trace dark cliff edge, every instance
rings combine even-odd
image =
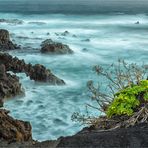
[[[109,148],[113,147],[120,148],[144,148],[148,147],[148,124],[146,123],[136,125],[132,127],[124,128],[118,128],[118,129],[102,131],[98,129],[85,128],[74,136],[64,137],[60,137],[59,139],[52,141],[48,141],[40,142],[33,140],[32,139],[31,129],[31,125],[27,122],[17,120],[8,115],[8,111],[1,109],[0,110],[0,147],[3,148],[27,148],[25,147],[34,148],[89,148],[96,148],[94,147],[101,148]]]
[[[60,142],[57,147],[93,147],[106,148],[117,147],[121,148],[123,147],[128,148],[126,147],[133,148],[139,148],[148,147],[148,140],[147,142],[148,136],[148,124],[140,124],[135,126],[127,128],[122,128],[110,131],[106,131],[92,130],[94,131],[85,130],[75,135],[70,137],[66,137],[61,139]]]

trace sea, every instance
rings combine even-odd
[[[0,2],[0,19],[6,19],[6,22],[0,22],[0,29],[7,29],[10,33],[11,40],[16,44],[21,45],[22,49],[8,52],[12,55],[25,60],[26,63],[37,64],[42,64],[52,71],[55,75],[67,82],[65,86],[51,86],[51,85],[38,83],[31,80],[22,73],[18,73],[22,87],[24,91],[24,95],[6,100],[4,107],[12,112],[9,114],[18,119],[28,121],[31,123],[32,127],[33,138],[40,141],[57,139],[61,136],[68,136],[73,135],[81,130],[85,126],[77,122],[73,122],[70,118],[74,112],[86,113],[86,103],[95,104],[90,98],[90,94],[87,87],[87,82],[92,80],[96,83],[103,82],[103,79],[99,78],[93,69],[95,65],[106,67],[113,63],[117,63],[118,59],[123,59],[128,63],[136,63],[140,65],[147,62],[148,56],[148,15],[144,6],[138,5],[131,5],[125,9],[122,6],[118,7],[110,7],[113,9],[107,9],[109,4],[104,6],[95,8],[91,5],[79,5],[77,1],[77,8],[74,4],[68,5],[52,5],[44,8],[42,5],[23,3],[9,0]],[[66,44],[74,51],[74,54],[54,55],[42,54],[40,51],[41,47],[40,46],[45,39],[49,39]],[[88,111],[92,115],[98,116],[102,113],[98,111],[90,108]],[[65,31],[69,32],[65,35]],[[105,85],[101,83],[102,87]]]

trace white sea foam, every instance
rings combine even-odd
[[[72,135],[78,131],[81,127],[71,121],[71,117],[72,113],[79,110],[84,111],[86,102],[90,103],[87,94],[86,82],[91,79],[98,80],[98,78],[92,70],[92,66],[98,64],[102,65],[106,64],[110,64],[117,61],[118,58],[123,58],[130,62],[147,62],[147,56],[148,50],[147,46],[148,37],[147,30],[148,16],[142,14],[140,15],[127,15],[123,14],[113,15],[90,15],[88,16],[80,15],[22,15],[0,13],[1,18],[9,19],[16,18],[23,21],[23,24],[15,25],[11,25],[7,23],[4,24],[0,23],[0,28],[4,28],[10,31],[15,42],[24,46],[30,46],[37,49],[9,52],[13,55],[25,60],[28,63],[36,64],[37,63],[43,64],[59,77],[65,80],[66,84],[65,86],[50,86],[37,83],[26,78],[25,74],[19,74],[23,86],[25,90],[25,96],[7,101],[5,107],[11,110],[11,114],[16,118],[26,120],[31,122],[33,129],[33,138],[40,140],[54,139],[60,136]],[[75,53],[71,55],[46,55],[40,53],[40,45],[42,41],[49,38],[61,42],[70,46],[70,47]],[[62,34],[66,30],[70,33],[64,37]],[[141,24],[135,24],[138,20]],[[94,114],[98,114],[95,111]]]

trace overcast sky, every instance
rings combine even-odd
[[[104,4],[111,5],[122,5],[120,4],[124,5],[133,4],[133,5],[137,4],[137,5],[141,4],[139,5],[144,5],[148,4],[148,0],[0,0],[0,2],[5,3],[5,2],[7,3],[9,2],[10,4],[15,2],[18,3],[22,3],[26,4],[24,3],[32,4],[32,3],[36,4],[40,3],[53,4],[62,4],[60,3],[65,4],[86,4],[87,6],[87,4],[91,5],[89,4],[93,4],[106,5]]]
[[[69,3],[86,3],[86,2],[90,4],[91,3],[101,3],[99,2],[103,3],[107,3],[105,2],[110,3],[135,3],[136,2],[141,3],[146,2],[147,4],[148,0],[0,0],[0,2],[5,2],[5,1],[9,2],[7,1],[11,2],[15,1],[22,2],[32,2],[30,1],[39,2],[50,2],[48,3],[53,2],[60,2],[61,3],[63,2],[66,3],[64,2]]]
[[[86,12],[105,12],[103,11],[110,12],[118,12],[116,11],[126,12],[133,11],[141,13],[146,12],[148,11],[148,0],[0,0],[0,11],[18,11],[18,12],[22,11],[45,12],[43,11],[50,12],[55,12],[59,13],[66,12],[80,12],[80,11],[85,13]]]

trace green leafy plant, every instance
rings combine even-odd
[[[96,117],[88,115],[84,115],[80,113],[74,113],[72,116],[72,120],[80,122],[83,124],[87,124],[92,125],[103,127],[109,128],[113,127],[112,125],[119,127],[123,124],[120,123],[124,122],[124,125],[128,125],[128,126],[143,122],[148,121],[148,66],[143,64],[144,65],[140,66],[134,63],[130,64],[128,64],[123,60],[119,60],[116,64],[112,64],[104,68],[100,66],[94,66],[93,70],[97,73],[100,78],[98,83],[94,83],[91,79],[87,84],[92,101],[96,101],[95,107],[94,105],[86,104],[87,109],[89,107],[98,110],[98,111],[103,113],[103,116],[100,116]],[[103,84],[102,84],[100,80],[103,80]],[[104,89],[101,88],[103,87]],[[105,125],[110,125],[108,126]]]
[[[136,108],[137,107],[144,103],[148,101],[148,80],[143,80],[139,82],[140,83],[136,85],[132,85],[129,87],[125,88],[117,93],[116,93],[113,101],[109,106],[106,113],[108,117],[112,117],[114,115],[127,115],[129,116],[133,114]]]

